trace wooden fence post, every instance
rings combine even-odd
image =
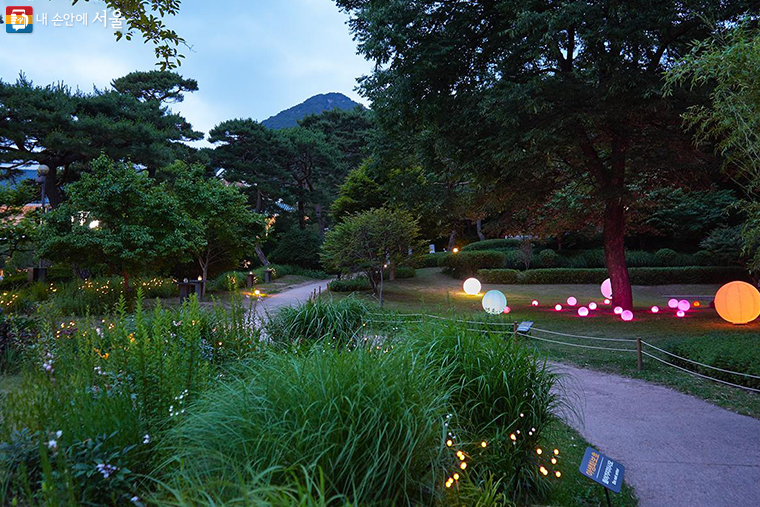
[[[637,338],[637,363],[638,371],[642,371],[643,367],[642,343],[642,342],[641,338]]]

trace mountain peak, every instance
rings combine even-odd
[[[338,108],[339,109],[348,110],[363,106],[341,93],[335,92],[320,94],[311,97],[299,104],[283,111],[263,121],[262,124],[267,127],[273,129],[281,129],[285,128],[296,127],[298,121],[311,114],[317,114]]]

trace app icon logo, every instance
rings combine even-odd
[[[5,20],[7,33],[31,33],[33,29],[33,7],[29,6],[8,6],[6,9],[6,16]]]

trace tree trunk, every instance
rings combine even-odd
[[[305,215],[306,217],[305,208],[305,203],[303,199],[299,199],[297,204],[298,208],[299,222],[299,229],[304,230],[305,228]]]
[[[122,273],[123,279],[123,284],[125,296],[130,293],[130,276],[128,272],[124,272]]]
[[[260,190],[257,190],[257,197],[255,211],[257,213],[261,213],[263,206],[263,198],[262,194]]]
[[[383,271],[384,271],[381,267],[380,272],[379,294],[380,309],[381,308],[382,310],[384,301],[383,298],[383,294],[384,276]]]
[[[486,239],[485,236],[482,231],[482,219],[478,219],[476,222],[476,227],[477,235],[480,240],[480,241],[484,241]]]
[[[255,251],[259,259],[265,267],[270,265],[270,263],[266,257],[260,244],[257,243],[255,246]]]
[[[55,208],[65,200],[64,196],[57,184],[57,175],[52,166],[51,166],[49,175],[45,179],[45,192],[47,200],[50,204],[51,208]]]
[[[612,285],[613,297],[613,305],[621,307],[626,310],[633,310],[632,292],[625,255],[625,215],[624,206],[620,197],[613,197],[607,201],[604,214],[604,247],[606,264]]]
[[[324,239],[325,226],[325,222],[322,210],[322,204],[315,204],[315,212],[318,224],[318,229],[320,237]]]
[[[452,252],[455,247],[456,241],[456,229],[452,229],[450,233],[449,241],[448,246],[448,250]]]

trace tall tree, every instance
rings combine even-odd
[[[666,179],[670,184],[683,184],[703,174],[708,158],[692,148],[681,130],[679,115],[685,108],[683,91],[669,100],[662,99],[663,71],[688,50],[689,42],[706,38],[710,31],[702,19],[731,22],[754,5],[748,0],[694,2],[642,0],[623,2],[611,0],[564,0],[556,2],[523,2],[511,0],[387,2],[367,0],[337,0],[337,4],[351,15],[350,24],[363,54],[377,63],[374,72],[360,81],[364,93],[372,100],[381,130],[400,136],[406,133],[432,144],[439,159],[453,161],[459,169],[476,175],[490,186],[525,187],[546,174],[585,179],[603,208],[604,246],[616,304],[631,309],[632,295],[625,258],[624,241],[631,182],[656,186]]]
[[[113,162],[103,155],[92,163],[92,171],[83,174],[80,180],[67,186],[68,200],[48,213],[38,235],[39,256],[55,261],[92,265],[106,265],[111,272],[123,276],[125,289],[129,290],[130,275],[147,271],[156,271],[183,260],[199,240],[197,227],[182,209],[178,201],[163,183],[159,183],[131,165]]]
[[[370,111],[362,107],[351,110],[335,109],[326,111],[320,114],[307,116],[299,122],[299,126],[323,135],[326,142],[334,148],[338,155],[338,162],[343,165],[345,170],[356,169],[370,153],[370,145],[374,132],[374,121]]]
[[[44,163],[51,168],[51,174],[46,180],[46,193],[54,207],[65,201],[63,186],[76,180],[81,172],[87,170],[91,161],[103,153],[115,160],[129,160],[148,169],[152,174],[157,168],[174,161],[177,155],[176,142],[200,139],[203,134],[193,131],[189,123],[181,116],[170,112],[160,101],[136,99],[134,87],[128,94],[113,90],[99,91],[89,94],[74,91],[63,85],[36,86],[22,75],[15,84],[0,82],[0,163],[11,169]]]

